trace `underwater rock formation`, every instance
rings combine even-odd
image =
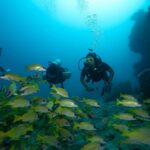
[[[111,93],[105,96],[105,101],[109,102],[112,101],[116,101],[116,97],[119,97],[121,93],[126,93],[131,94],[135,93],[135,92],[130,81],[128,80],[125,81],[117,83],[119,84],[114,85]]]
[[[135,23],[132,29],[131,33],[129,37],[129,44],[130,50],[141,55],[141,59],[134,67],[135,71],[135,75],[138,77],[141,91],[143,92],[143,97],[148,98],[146,97],[150,97],[148,90],[150,86],[150,5],[147,12],[146,12],[143,10],[139,10],[132,18],[132,19]]]
[[[138,77],[139,77],[140,89],[143,93],[145,95],[142,95],[146,98],[149,98],[150,96],[150,90],[149,92],[150,88],[150,68],[146,70],[141,73]]]

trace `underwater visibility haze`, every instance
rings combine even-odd
[[[64,150],[76,149],[87,150],[137,150],[150,149],[150,81],[150,0],[0,0],[0,117],[0,148],[4,150],[11,149],[31,150],[29,149],[42,150],[61,149]]]

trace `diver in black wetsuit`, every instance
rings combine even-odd
[[[63,84],[65,80],[70,78],[71,77],[71,73],[70,72],[67,68],[63,68],[61,65],[61,61],[59,59],[55,59],[57,60],[51,62],[49,65],[49,66],[46,71],[46,76],[44,77],[49,83],[51,88],[52,86],[52,84],[61,84],[61,87],[64,88],[64,85]]]
[[[113,78],[114,74],[114,72],[111,67],[107,64],[103,62],[102,62],[101,58],[97,56],[95,52],[94,52],[90,49],[91,52],[88,53],[85,58],[84,66],[81,72],[80,80],[82,84],[87,91],[94,91],[94,88],[90,87],[89,87],[88,83],[91,81],[93,82],[91,83],[97,82],[103,80],[104,82],[104,86],[102,91],[101,93],[102,97],[106,91],[107,92],[110,91],[111,87],[111,82]]]

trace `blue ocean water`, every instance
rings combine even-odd
[[[0,66],[6,68],[10,68],[12,72],[20,74],[24,76],[31,73],[25,69],[25,66],[35,63],[41,64],[46,67],[48,66],[48,62],[58,58],[62,60],[64,67],[68,67],[72,74],[71,78],[64,83],[66,89],[67,89],[71,96],[90,97],[99,99],[102,86],[102,82],[97,84],[98,90],[94,92],[86,92],[80,82],[80,71],[78,68],[78,61],[88,53],[88,48],[94,48],[95,52],[101,57],[103,61],[109,64],[115,72],[115,75],[113,81],[113,86],[117,85],[119,82],[130,81],[133,86],[137,86],[137,83],[133,68],[134,64],[140,59],[140,55],[136,53],[131,52],[129,48],[129,40],[128,38],[131,32],[133,25],[131,18],[134,13],[140,9],[147,10],[150,3],[149,0],[132,0],[134,1],[126,0],[128,2],[126,3],[121,2],[128,5],[121,7],[124,11],[118,9],[110,17],[106,12],[111,10],[108,9],[112,5],[112,7],[117,5],[115,0],[113,4],[104,5],[105,9],[99,13],[98,12],[102,7],[98,9],[99,4],[91,6],[92,7],[90,13],[87,11],[93,3],[85,4],[77,0],[72,0],[68,3],[62,0],[49,0],[44,1],[40,0],[0,0],[0,47],[2,47],[2,54],[0,57]],[[40,93],[44,96],[49,94],[49,85],[48,84],[42,84]],[[94,23],[91,21],[92,27],[86,24],[89,15],[96,15],[97,19]],[[96,37],[93,36],[96,31],[100,31],[100,35]],[[77,8],[72,7],[76,1]],[[97,6],[96,10],[93,9],[94,6]],[[123,15],[118,17],[117,14],[121,14]],[[90,29],[94,30],[92,33]],[[95,46],[93,43],[94,40]]]

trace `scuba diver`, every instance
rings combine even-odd
[[[101,95],[103,96],[105,92],[109,92],[111,89],[111,82],[113,78],[114,74],[114,72],[111,67],[107,64],[103,62],[102,62],[101,58],[97,55],[96,54],[92,49],[88,49],[91,51],[86,55],[86,57],[80,59],[79,62],[79,64],[81,60],[85,59],[84,66],[81,72],[80,80],[82,84],[87,91],[94,91],[94,88],[90,87],[88,84],[91,80],[92,82],[92,83],[101,81],[102,79],[104,82],[104,86],[102,90]]]
[[[71,76],[71,72],[66,68],[61,67],[62,62],[60,61],[62,60],[57,59],[55,60],[51,62],[50,62],[49,66],[46,70],[46,76],[44,77],[49,83],[51,88],[53,84],[61,84],[61,88],[64,88],[63,82],[67,79],[69,79]]]

